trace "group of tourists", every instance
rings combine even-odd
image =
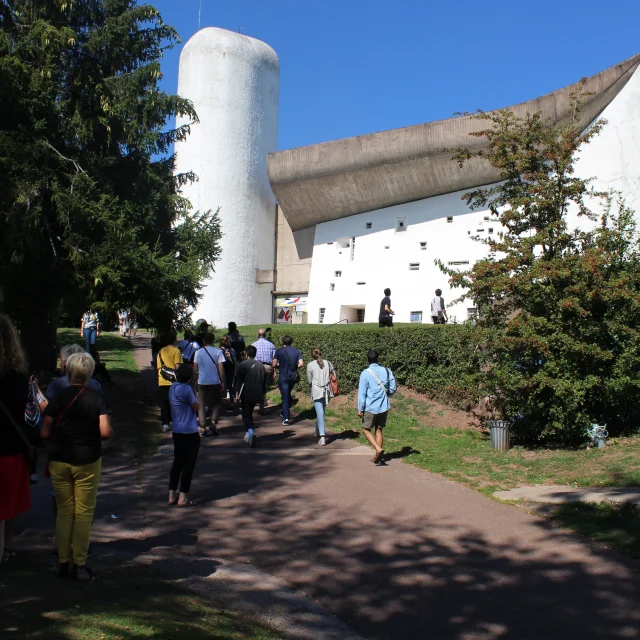
[[[0,314],[0,488],[0,546],[3,562],[9,561],[16,555],[11,548],[14,519],[31,508],[30,476],[40,443],[46,443],[47,456],[46,475],[50,477],[56,517],[56,543],[61,577],[82,581],[93,581],[98,578],[87,565],[89,542],[101,472],[101,446],[112,434],[109,411],[100,382],[93,377],[96,364],[93,356],[77,344],[64,346],[60,353],[60,376],[48,384],[44,395],[40,390],[36,379],[27,375],[25,354],[15,329],[8,316]],[[84,314],[81,332],[99,331],[99,322]]]
[[[0,314],[0,490],[0,546],[3,563],[16,556],[11,547],[14,519],[31,508],[30,485],[33,480],[39,447],[44,443],[47,455],[45,475],[50,478],[56,521],[56,541],[60,577],[89,582],[98,578],[86,564],[102,466],[102,442],[112,437],[111,412],[103,392],[104,372],[96,347],[101,321],[91,310],[83,315],[80,330],[87,348],[72,343],[60,349],[60,375],[41,391],[37,380],[26,373],[26,359],[17,333],[9,317]],[[174,458],[170,472],[168,504],[182,508],[195,505],[189,494],[202,438],[219,435],[218,422],[224,408],[238,408],[245,430],[244,441],[252,448],[256,447],[254,411],[264,415],[269,384],[276,379],[282,400],[281,420],[284,427],[291,423],[292,390],[301,382],[304,359],[288,334],[278,349],[268,338],[269,329],[260,329],[253,344],[247,345],[233,322],[216,347],[215,335],[203,322],[196,333],[186,332],[183,341],[171,332],[154,339],[152,349],[157,378],[163,432],[172,432]],[[362,420],[364,435],[375,451],[372,462],[381,464],[384,453],[383,433],[389,409],[389,398],[397,389],[392,371],[379,365],[376,351],[368,351],[369,367],[361,373],[358,392],[358,413]],[[328,445],[324,415],[329,401],[340,392],[335,368],[316,347],[306,368],[306,381],[316,414],[315,435],[319,446]]]
[[[239,408],[245,432],[244,441],[253,449],[257,443],[254,419],[256,406],[259,414],[264,414],[267,401],[267,390],[271,381],[276,379],[281,398],[281,417],[283,427],[291,424],[292,391],[301,381],[300,371],[305,367],[302,352],[293,346],[293,339],[289,334],[283,337],[281,347],[277,348],[268,338],[268,329],[258,329],[256,341],[248,346],[232,321],[228,333],[219,339],[219,347],[215,347],[215,337],[206,324],[195,334],[186,331],[184,339],[178,342],[175,333],[164,334],[157,342],[153,361],[156,368],[163,432],[173,432],[174,458],[170,474],[168,504],[181,507],[194,505],[188,497],[202,437],[219,436],[218,423],[226,399],[230,409]],[[358,392],[358,414],[362,419],[364,435],[375,451],[372,462],[379,465],[384,455],[383,431],[390,405],[388,398],[396,392],[396,381],[390,369],[378,365],[378,352],[371,350],[367,355],[369,367],[361,373]],[[306,365],[306,380],[316,415],[315,436],[320,447],[328,444],[325,426],[325,411],[330,399],[340,392],[335,368],[318,347],[312,351],[312,361]]]
[[[118,319],[119,335],[122,337],[136,337],[138,328],[137,314],[127,309],[123,309],[118,312]]]

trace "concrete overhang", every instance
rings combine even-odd
[[[271,186],[293,231],[309,228],[321,223],[369,211],[488,184],[497,181],[499,174],[483,159],[473,159],[460,169],[442,149],[462,147],[477,149],[486,145],[486,140],[470,136],[471,132],[486,128],[487,122],[464,116],[399,129],[391,130],[281,151],[268,155],[268,172]],[[582,123],[585,127],[596,119],[621,90],[640,64],[640,53],[620,63],[588,78],[584,90],[592,94],[582,111]],[[570,115],[570,95],[579,87],[576,83],[540,97],[508,108],[520,116],[530,113],[540,112],[555,123],[560,123]]]

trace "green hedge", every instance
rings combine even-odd
[[[480,374],[476,336],[473,327],[462,325],[437,326],[429,325],[413,325],[382,329],[374,325],[367,326],[357,325],[328,327],[320,325],[274,325],[270,337],[277,347],[281,346],[283,336],[290,334],[293,338],[293,344],[302,351],[306,364],[310,361],[312,351],[316,346],[320,348],[325,358],[331,361],[335,368],[343,391],[348,392],[356,388],[361,371],[367,366],[366,354],[370,348],[379,352],[381,364],[392,369],[398,382],[440,400],[468,409],[477,403]],[[241,328],[248,345],[255,340],[252,328]]]

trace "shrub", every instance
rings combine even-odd
[[[369,349],[375,349],[380,355],[380,363],[393,371],[398,383],[462,408],[469,408],[477,403],[480,374],[476,332],[473,327],[462,325],[441,326],[419,325],[380,329],[376,326],[357,325],[329,327],[310,325],[302,326],[274,325],[269,339],[278,347],[282,345],[282,337],[288,334],[293,336],[293,345],[301,350],[306,364],[311,360],[311,352],[316,346],[320,348],[324,358],[330,360],[335,368],[344,393],[356,389],[361,371],[367,366],[366,354]],[[248,344],[253,341],[253,335],[245,329],[245,338]]]

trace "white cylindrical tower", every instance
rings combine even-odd
[[[267,177],[267,154],[277,150],[279,83],[279,62],[275,51],[262,41],[219,28],[205,28],[194,35],[185,45],[180,57],[178,94],[193,102],[199,121],[185,142],[176,143],[176,168],[179,173],[193,171],[199,180],[184,188],[184,194],[190,201],[194,210],[220,209],[222,237],[221,244],[222,253],[211,278],[205,285],[202,299],[196,311],[196,317],[203,317],[218,327],[224,327],[231,320],[239,325],[271,322],[273,278],[256,272],[274,270],[275,264],[276,202]],[[178,119],[178,126],[186,121]]]

